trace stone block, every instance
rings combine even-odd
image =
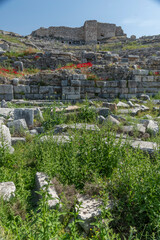
[[[11,85],[2,84],[4,85],[0,85],[0,100],[4,99],[9,101],[13,99],[13,86]]]
[[[98,95],[100,96],[99,97],[107,99],[109,98],[109,94],[107,93],[102,93]]]
[[[142,82],[150,82],[154,81],[154,76],[144,76],[146,77],[142,77]]]
[[[69,94],[71,95],[66,95],[65,98],[67,100],[79,100],[80,98],[80,94]]]
[[[81,94],[81,99],[85,99],[86,98],[90,99],[95,98],[95,93],[85,93]]]
[[[80,87],[71,87],[67,86],[69,87],[63,87],[62,90],[62,95],[65,94],[63,95],[72,94],[79,94],[80,92]]]
[[[93,86],[94,88],[95,84],[94,80],[81,80],[81,86],[84,87],[82,86],[87,87],[92,87]]]
[[[118,87],[119,83],[119,81],[108,81],[111,88],[112,87]]]
[[[68,80],[62,80],[61,82],[61,86],[64,87],[68,85]]]
[[[136,75],[146,75],[146,77],[149,73],[149,70],[139,69],[135,69],[134,71],[133,69],[133,74]]]
[[[14,183],[12,182],[1,182],[0,185],[0,197],[2,197],[5,201],[9,201],[11,198],[15,196],[15,194],[16,188]]]
[[[30,94],[26,93],[25,96],[26,99],[33,100],[34,98],[34,94]]]
[[[87,78],[87,76],[83,74],[73,74],[72,76],[72,80],[86,80]]]
[[[120,80],[119,83],[119,87],[122,88],[126,88],[127,86],[127,81],[125,80]]]
[[[39,86],[37,85],[30,85],[30,93],[33,94],[38,94],[39,92]]]
[[[24,131],[28,130],[28,129],[25,119],[17,119],[19,120],[15,120],[10,122],[9,121],[7,125],[12,132],[22,133],[20,132]]]
[[[1,124],[0,127],[0,140],[1,144],[2,142],[6,145],[11,145],[11,136],[9,128],[6,126]]]
[[[28,126],[32,126],[34,122],[33,123],[34,117],[34,110],[32,109],[26,109],[28,108],[24,109],[18,108],[16,109],[14,109],[14,120],[23,119],[25,119]]]
[[[120,88],[119,91],[121,94],[127,94],[128,92],[128,88]]]
[[[71,86],[76,87],[80,87],[81,85],[81,81],[77,80],[71,80]]]
[[[106,86],[106,82],[104,81],[96,81],[96,86],[99,87],[105,87]]]
[[[137,86],[137,81],[133,80],[128,80],[128,88],[136,88]]]
[[[138,93],[137,92],[137,88],[129,88],[129,93],[134,94]]]
[[[133,77],[135,81],[140,82],[141,82],[142,78],[142,76],[138,75],[136,75]]]
[[[85,92],[90,93],[94,93],[95,91],[95,87],[85,87]]]
[[[41,172],[37,172],[36,175],[35,179],[36,185],[36,190],[39,191],[43,189],[44,190],[45,190],[45,186],[49,183],[48,182],[51,184],[48,189],[49,190],[47,190],[51,198],[51,200],[48,200],[48,204],[50,208],[56,208],[57,204],[59,204],[60,201],[56,191],[48,176]],[[40,197],[42,196],[38,195],[40,199]]]
[[[86,80],[87,78],[88,77],[84,74],[79,74],[79,79],[82,80]]]
[[[101,88],[96,87],[94,88],[95,92],[96,93],[101,93]]]
[[[33,94],[33,98],[31,99],[38,100],[43,100],[44,95],[42,94],[38,94],[40,93],[36,94]]]
[[[49,94],[47,93],[52,94],[53,92],[53,86],[40,86],[39,89],[39,93],[42,94]]]
[[[0,100],[4,100],[3,99],[7,101],[11,101],[13,98],[13,94],[0,94]]]
[[[19,86],[14,86],[13,89],[15,94],[19,94],[24,95],[27,93],[30,93],[30,87],[27,85],[17,85]]]
[[[0,94],[13,94],[13,86],[11,85],[2,84],[4,85],[0,85]]]

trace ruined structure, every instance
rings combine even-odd
[[[91,43],[95,44],[99,42],[103,42],[107,39],[118,36],[126,36],[123,31],[121,27],[118,27],[114,24],[104,23],[100,23],[95,20],[89,20],[91,21],[86,21],[83,26],[79,28],[61,27],[57,27],[41,28],[37,30],[32,32],[31,35],[33,37],[39,37],[55,39],[61,41],[62,43],[77,44],[91,44]]]

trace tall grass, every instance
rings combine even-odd
[[[160,175],[159,171],[160,167],[159,155],[158,153],[151,157],[138,149],[132,150],[128,144],[122,145],[120,140],[117,142],[109,126],[104,126],[98,131],[87,131],[84,129],[66,132],[71,140],[65,143],[61,143],[54,141],[51,133],[47,141],[41,141],[40,136],[37,136],[24,144],[19,144],[15,146],[15,152],[11,155],[2,148],[0,154],[1,158],[0,163],[0,182],[9,181],[13,181],[16,186],[16,196],[9,202],[0,201],[0,225],[3,230],[2,233],[4,239],[95,239],[107,239],[111,240],[116,239],[159,239],[160,235],[160,206],[159,202],[160,196],[160,188],[159,183]],[[49,209],[47,203],[50,197],[45,190],[40,191],[42,198],[37,205],[35,194],[35,174],[37,171],[46,173],[51,179],[56,177],[63,186],[74,186],[79,193],[84,193],[87,186],[91,195],[95,195],[101,198],[103,202],[101,217],[96,220],[88,236],[84,236],[81,230],[78,226],[78,215],[75,201],[72,208],[68,210],[66,203],[60,212],[58,209]],[[54,129],[55,124],[63,122],[63,113],[55,118],[55,112],[50,113],[48,109],[45,118],[45,122],[48,121],[48,130]],[[90,117],[90,109],[81,111],[79,122],[83,117],[84,122],[96,122],[95,118]],[[112,209],[106,210],[106,205],[110,199],[113,203]],[[85,113],[86,117],[81,113]],[[60,199],[63,194],[60,194]]]

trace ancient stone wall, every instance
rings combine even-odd
[[[86,21],[84,25],[84,33],[85,39],[84,39],[86,44],[90,44],[91,43],[96,44],[97,42],[97,21],[93,20],[95,21]]]
[[[116,36],[116,26],[115,24],[101,23],[97,23],[97,37],[98,41],[100,41],[106,38],[110,38]]]
[[[32,78],[24,81],[21,80],[16,86],[14,82],[10,84],[0,84],[0,100],[5,99],[5,100],[20,99],[43,100],[51,100],[58,99],[75,101],[87,98],[92,99],[99,97],[106,99],[115,99],[113,98],[127,99],[135,97],[139,97],[141,94],[145,93],[151,96],[157,94],[160,90],[160,75],[156,75],[157,73],[155,70],[151,76],[149,70],[144,70],[133,70],[131,79],[112,80],[108,80],[104,81],[100,80],[95,81],[93,80],[87,80],[86,75],[81,74],[77,74],[56,76],[56,73],[42,74],[32,76]]]
[[[78,28],[62,27],[57,27],[41,28],[31,33],[31,36],[36,37],[43,37],[55,39],[63,41],[68,41],[69,44],[76,43],[82,44],[85,43],[87,44],[92,43],[97,43],[97,41],[101,41],[101,40],[117,36],[126,36],[123,32],[122,28],[120,27],[116,27],[116,24],[100,23],[95,20],[91,20],[85,22],[83,27]]]

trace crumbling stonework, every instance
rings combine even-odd
[[[79,28],[61,27],[57,27],[41,28],[37,30],[32,32],[31,35],[33,37],[38,37],[51,38],[62,41],[63,42],[67,42],[70,44],[87,44],[100,42],[106,39],[117,36],[126,36],[123,31],[121,27],[118,27],[114,24],[104,23],[100,23],[95,20],[89,20],[91,21],[86,21],[83,26]]]

